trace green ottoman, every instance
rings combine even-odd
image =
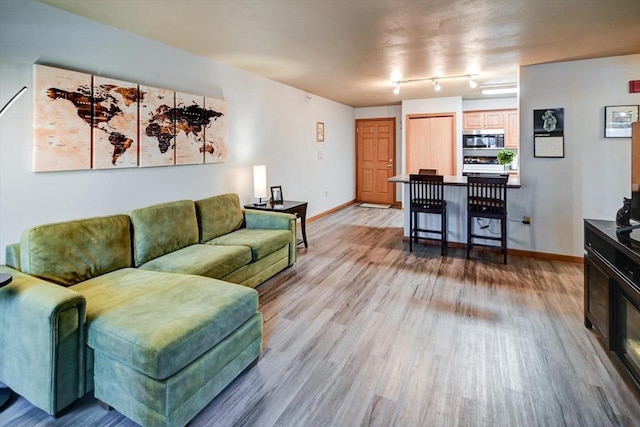
[[[123,269],[87,281],[72,287],[87,298],[88,345],[94,350],[94,373],[95,397],[131,419],[145,426],[182,426],[194,417],[223,389],[260,355],[262,342],[262,315],[257,311],[258,299],[256,290],[213,279],[197,276],[130,269]]]

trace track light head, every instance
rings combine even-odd
[[[468,80],[470,88],[474,89],[478,86],[477,82],[474,81],[470,75]]]
[[[438,80],[434,80],[435,88],[434,86],[435,91],[439,92],[441,89],[441,88],[440,84]]]
[[[400,84],[398,83],[397,82],[393,91],[394,94],[397,95],[399,94],[400,90]]]

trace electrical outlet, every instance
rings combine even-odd
[[[530,216],[523,216],[523,221],[522,219],[523,224],[530,225],[531,225],[532,220]]]

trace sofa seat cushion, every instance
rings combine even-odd
[[[242,245],[251,247],[252,261],[257,261],[286,246],[291,242],[291,234],[290,230],[263,229],[250,229],[244,228],[222,236],[218,237],[207,242],[208,245],[220,245],[224,246],[233,245]]]
[[[252,261],[252,256],[250,248],[246,246],[217,246],[196,244],[187,247],[154,259],[140,266],[140,269],[177,273],[197,275],[219,279],[245,265]]]
[[[72,287],[87,299],[87,342],[90,347],[150,377],[157,379],[166,379],[198,358],[235,331],[257,312],[258,296],[256,290],[205,277],[149,271],[127,268],[88,280]]]

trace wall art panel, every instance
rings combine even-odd
[[[176,92],[175,120],[176,126],[176,165],[200,164],[204,162],[204,97],[200,96]]]
[[[174,119],[175,105],[175,91],[155,88],[141,85],[139,89],[140,97],[139,130],[140,134],[139,167],[166,166],[175,164],[175,123]]]
[[[224,100],[205,97],[205,148],[204,146],[205,163],[218,163],[226,161],[228,152],[227,141],[228,130],[227,127],[227,102]]]
[[[91,169],[92,76],[88,74],[60,69],[37,64],[34,67],[34,112],[33,169],[37,172],[86,169]]]
[[[137,167],[138,161],[138,88],[137,84],[95,76],[93,82],[93,167],[99,169],[125,167]]]

